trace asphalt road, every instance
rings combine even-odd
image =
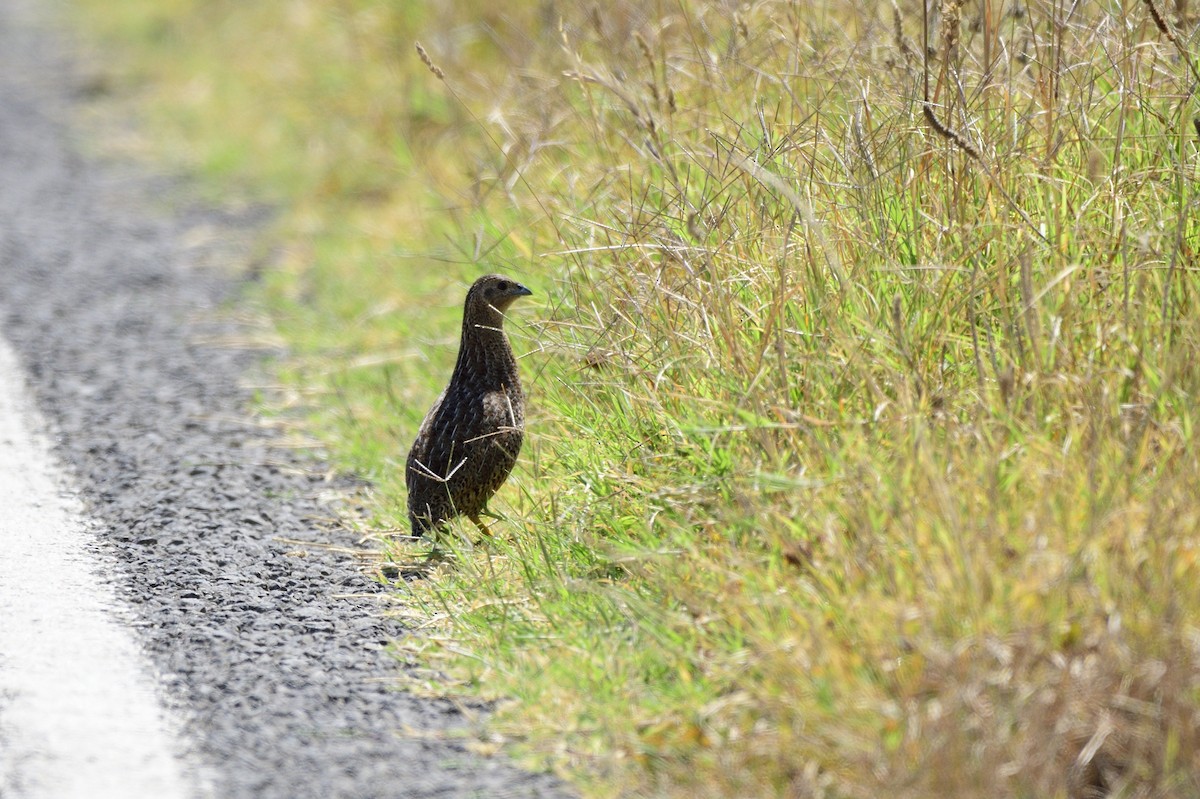
[[[63,689],[99,694],[117,690],[108,675],[141,674],[133,692],[158,704],[160,751],[169,751],[185,795],[227,797],[558,797],[568,792],[550,776],[525,773],[502,760],[474,755],[452,733],[467,722],[454,703],[416,698],[394,689],[399,666],[386,646],[406,631],[384,615],[379,587],[350,558],[327,546],[354,547],[353,535],[331,526],[322,471],[272,446],[270,434],[247,418],[247,386],[257,381],[261,355],[211,343],[243,334],[223,311],[242,289],[229,268],[264,217],[262,211],[230,213],[185,202],[186,185],[125,165],[82,156],[87,135],[74,114],[83,89],[62,39],[46,22],[40,0],[0,0],[0,334],[11,343],[35,408],[49,426],[53,455],[81,496],[64,500],[87,518],[89,542],[77,545],[89,562],[52,561],[57,585],[43,588],[67,597],[79,586],[76,610],[40,617],[42,641],[76,668],[49,672]],[[11,799],[40,795],[12,779],[16,753],[29,748],[30,720],[17,712],[31,687],[10,678],[20,659],[0,651],[0,796]],[[112,644],[129,667],[80,665],[81,652],[101,651],[83,632],[84,587],[100,580],[119,607],[103,611],[105,625],[118,625],[131,644]],[[0,560],[24,551],[59,557],[66,537],[19,526],[0,526]],[[105,731],[103,748],[129,771],[126,796],[158,796],[131,776],[141,761]],[[8,633],[20,608],[10,601],[0,612]]]
[[[178,737],[178,718],[161,707],[151,670],[122,616],[111,579],[118,571],[80,507],[77,490],[52,454],[46,425],[30,398],[14,352],[0,338],[0,543],[0,759],[0,796],[16,795],[32,799],[75,797],[118,799],[132,795],[177,799],[205,792],[203,777],[196,771],[185,775],[186,763]]]

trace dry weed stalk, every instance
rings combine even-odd
[[[450,96],[459,104],[488,139],[495,149],[505,159],[505,168],[511,171],[530,194],[536,204],[562,238],[562,233],[558,220],[549,212],[542,200],[529,184],[523,171],[513,158],[492,132],[490,128],[484,124],[466,102],[459,95],[452,84],[446,80],[445,73],[433,60],[420,42],[415,42],[415,49],[422,62],[429,70],[446,88]]]
[[[929,75],[929,51],[926,47],[923,63],[923,97],[922,108],[923,114],[932,129],[941,137],[951,142],[974,160],[979,161],[980,157],[977,149],[967,141],[965,137],[942,122],[937,116],[930,98]],[[946,57],[943,69],[947,69],[958,40],[961,3],[957,0],[945,0],[941,8],[943,16],[942,34],[946,47]],[[923,0],[922,7],[923,38],[927,43],[929,29],[927,4]]]
[[[858,148],[872,180],[877,180],[879,176],[878,169],[873,156],[872,150],[868,142],[863,117],[867,101],[864,94],[863,104],[855,109],[852,127],[855,143]]]
[[[1156,0],[1144,0],[1151,16],[1159,30],[1178,51],[1180,56],[1186,63],[1193,77],[1200,83],[1200,72],[1187,49],[1181,41],[1178,35],[1159,7]]]
[[[904,57],[906,64],[911,64],[917,60],[917,54],[913,46],[907,37],[904,35],[902,25],[902,14],[895,0],[892,1],[893,18],[893,28],[895,44]]]

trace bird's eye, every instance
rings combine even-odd
[[[497,284],[497,288],[501,291],[506,291],[510,289],[510,284],[506,281],[501,281]]]

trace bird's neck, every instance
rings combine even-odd
[[[476,380],[482,378],[499,388],[502,383],[515,382],[516,367],[515,358],[503,329],[503,318],[501,314],[489,308],[487,313],[468,314],[464,320],[458,358],[454,372],[455,377],[473,376]]]

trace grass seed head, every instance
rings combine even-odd
[[[429,70],[439,80],[444,81],[445,77],[443,70],[433,62],[426,50],[420,42],[416,42],[415,47],[420,59]]]

